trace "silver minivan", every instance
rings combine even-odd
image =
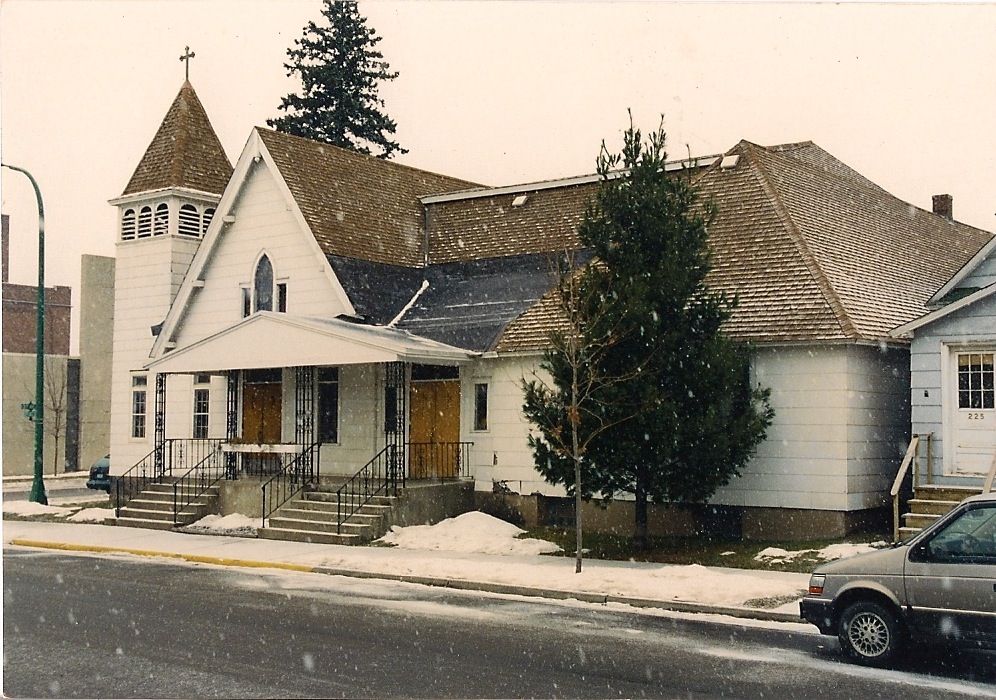
[[[996,492],[969,498],[941,519],[909,540],[886,549],[822,565],[811,576],[808,594],[800,603],[801,616],[818,627],[823,634],[838,636],[842,650],[859,663],[877,666],[889,665],[911,639],[996,650]]]

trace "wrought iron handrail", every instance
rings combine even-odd
[[[893,511],[893,541],[898,543],[899,539],[900,515],[899,511],[900,493],[910,467],[916,460],[920,439],[920,435],[914,435],[912,438],[892,486],[890,493],[892,499]]]
[[[261,485],[262,503],[262,527],[266,526],[267,519],[280,507],[303,489],[308,482],[316,481],[319,475],[320,467],[320,450],[321,442],[315,442],[296,455],[291,461]]]
[[[407,444],[408,450],[408,470],[407,477],[412,480],[419,479],[437,479],[441,480],[469,476],[469,452],[474,442],[412,442]]]
[[[123,505],[124,497],[128,497],[144,489],[149,482],[162,478],[162,474],[156,466],[156,454],[162,448],[156,447],[125,472],[115,478],[115,517],[120,517],[120,511]],[[129,488],[125,489],[126,483]]]
[[[197,463],[174,481],[173,486],[173,518],[174,526],[179,524],[179,514],[219,481],[226,476],[225,466],[220,457],[222,440],[218,439],[214,441],[213,449]]]
[[[365,465],[344,483],[336,492],[337,510],[337,534],[341,534],[342,525],[357,513],[377,495],[392,493],[397,496],[398,483],[404,488],[405,473],[404,466],[400,461],[398,445],[388,444],[381,450]]]

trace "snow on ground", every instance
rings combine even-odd
[[[253,518],[237,513],[224,516],[208,515],[183,529],[186,531],[201,534],[214,534],[236,536],[256,536],[257,532],[256,524],[260,518]]]
[[[92,522],[101,523],[105,520],[114,516],[114,510],[109,508],[85,508],[69,516],[67,520],[75,522]]]
[[[886,547],[888,543],[881,541],[869,543],[838,543],[829,545],[821,549],[788,550],[776,547],[769,547],[762,550],[753,558],[757,561],[765,561],[769,563],[782,563],[802,557],[827,561],[839,559],[870,552]]]
[[[45,505],[30,501],[12,501],[4,500],[2,504],[2,512],[7,513],[26,516],[37,515],[52,515],[58,517],[64,517],[73,512],[75,508],[69,508],[49,505]]]
[[[393,545],[403,549],[445,551],[505,555],[536,555],[561,551],[558,545],[544,540],[534,539],[517,539],[524,531],[512,524],[478,511],[474,511],[430,525],[400,527],[395,525],[379,542]]]

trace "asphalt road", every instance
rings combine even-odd
[[[604,607],[454,591],[404,584],[306,574],[187,565],[121,556],[73,556],[13,548],[4,551],[3,692],[12,697],[746,697],[949,697],[996,696],[996,664],[990,655],[945,656],[920,653],[899,670],[871,671],[840,661],[833,641],[798,625],[769,625],[777,629]]]

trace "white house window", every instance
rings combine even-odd
[[[138,220],[138,238],[143,238],[151,236],[152,232],[152,208],[149,206],[143,206],[140,210]]]
[[[212,220],[215,213],[215,208],[206,208],[203,213],[201,225],[201,236],[205,235],[208,228]]]
[[[958,408],[963,409],[992,409],[996,403],[996,389],[993,384],[996,377],[994,369],[995,353],[967,353],[958,355]]]
[[[318,370],[318,439],[324,443],[338,443],[339,391],[339,370],[335,367],[325,367]]]
[[[254,294],[254,311],[273,311],[274,278],[272,265],[267,255],[264,254],[260,259],[255,270],[253,290]]]
[[[132,413],[131,436],[134,438],[144,438],[146,434],[147,396],[146,390],[147,384],[147,376],[132,376]]]
[[[208,437],[209,429],[210,397],[210,390],[206,387],[195,387],[193,399],[193,433],[192,437],[196,439],[204,439]],[[201,381],[203,375],[198,375],[196,382],[198,384],[207,383]],[[209,383],[209,377],[207,379]]]
[[[484,383],[477,383],[475,386],[474,398],[475,402],[474,407],[474,431],[486,431],[488,428],[488,384]]]
[[[197,208],[193,205],[188,203],[181,206],[179,213],[178,231],[180,235],[195,237],[200,236],[200,214]]]
[[[153,224],[153,235],[158,236],[165,235],[168,231],[169,209],[168,204],[164,203],[161,203],[156,206]]]
[[[134,209],[129,208],[124,211],[122,217],[122,227],[121,236],[122,240],[132,240],[136,237],[137,231],[137,220],[136,213]]]

